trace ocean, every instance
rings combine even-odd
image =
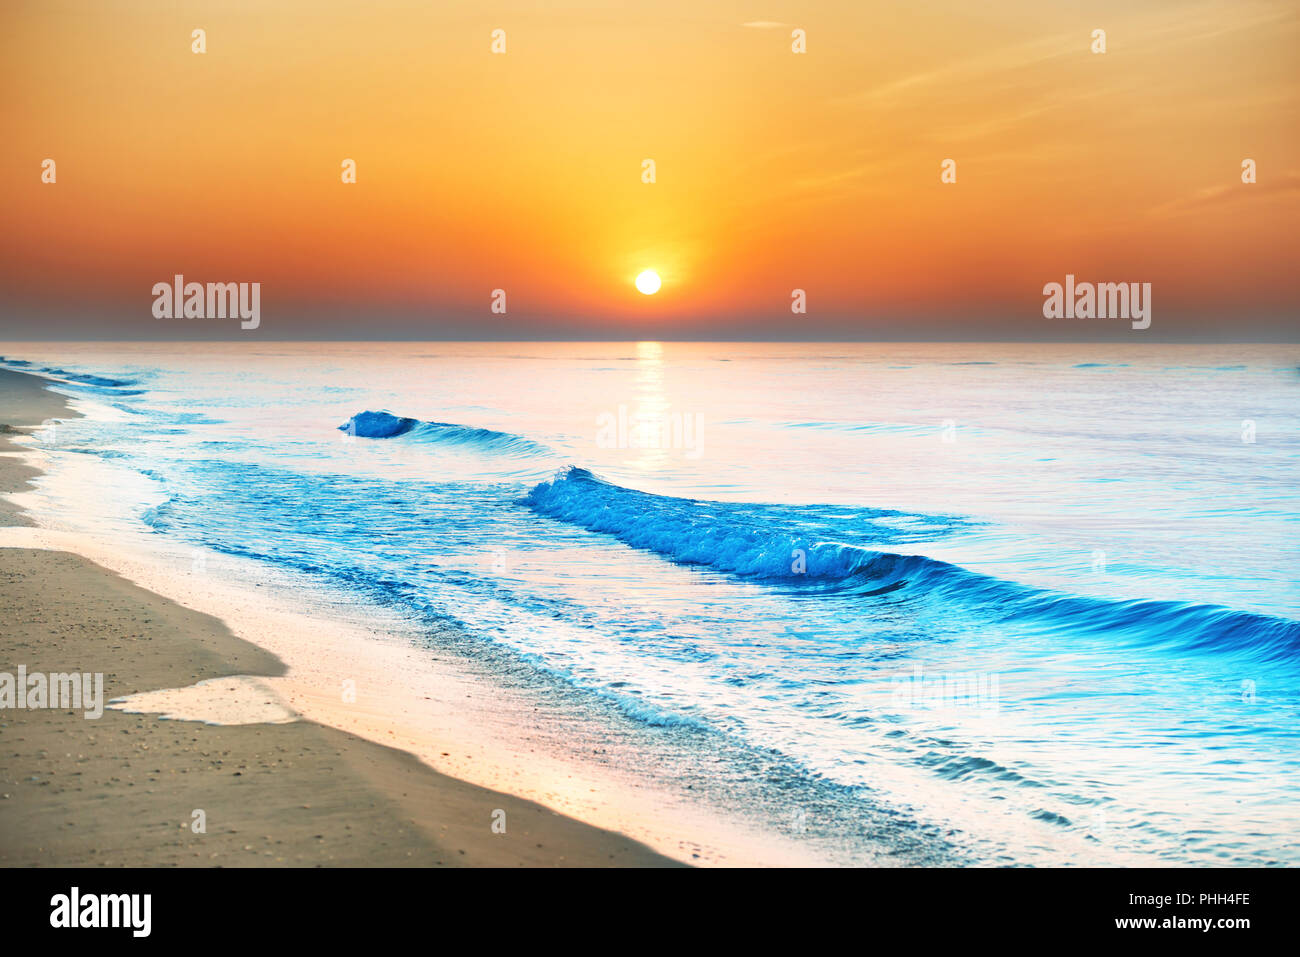
[[[1300,353],[1292,346],[752,343],[402,343],[3,344],[3,367],[48,375],[88,413],[39,437],[51,456],[89,455],[139,479],[105,494],[103,508],[171,544],[257,563],[307,588],[399,614],[419,648],[471,658],[589,721],[635,725],[620,751],[583,759],[695,794],[762,829],[811,842],[833,862],[1256,864],[1300,864]]]

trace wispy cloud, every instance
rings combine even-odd
[[[1088,50],[1088,31],[1041,36],[1025,42],[987,50],[978,55],[894,79],[848,95],[845,100],[863,105],[902,105],[909,95],[937,86],[959,87],[973,81],[996,82],[1054,60],[1079,56]],[[1300,15],[1292,4],[1268,0],[1241,0],[1233,16],[1225,24],[1221,4],[1212,1],[1190,9],[1182,9],[1176,15],[1154,14],[1137,17],[1128,35],[1112,33],[1110,40],[1113,50],[1117,52],[1133,45],[1140,37],[1144,55],[1178,46],[1215,40],[1230,34],[1268,29],[1300,20]]]
[[[1280,196],[1300,193],[1300,171],[1286,171],[1274,177],[1263,175],[1256,184],[1247,184],[1236,181],[1201,189],[1188,196],[1158,205],[1150,210],[1150,215],[1162,217],[1177,215],[1229,204],[1242,204],[1265,199],[1276,201]]]
[[[1027,43],[994,51],[935,69],[914,73],[853,94],[849,99],[866,104],[892,101],[905,94],[931,86],[945,84],[957,85],[974,78],[985,78],[1038,64],[1077,52],[1079,37],[1074,34],[1060,34],[1054,36],[1039,38]]]
[[[741,24],[741,27],[757,29],[774,29],[791,26],[790,24],[774,21],[752,21]]]

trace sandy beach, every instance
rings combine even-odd
[[[305,719],[238,725],[220,725],[105,709],[101,717],[88,720],[81,711],[46,708],[0,711],[0,740],[6,753],[0,777],[0,863],[9,866],[398,866],[655,866],[675,863],[629,838],[573,820],[540,805],[442,775],[411,755]],[[3,665],[4,671],[103,673],[105,700],[237,676],[252,676],[240,687],[256,689],[256,676],[282,676],[286,666],[275,656],[236,637],[222,621],[171,602],[74,553],[0,547],[0,607],[4,608]],[[0,493],[24,490],[38,470],[18,458],[10,435],[38,428],[43,421],[75,414],[35,376],[0,371]],[[0,498],[0,525],[32,525],[32,518]]]

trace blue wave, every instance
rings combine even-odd
[[[146,390],[129,389],[97,386],[74,382],[59,382],[59,387],[74,388],[82,392],[107,397],[127,397],[143,395]]]
[[[137,384],[136,380],[112,378],[90,374],[73,372],[58,367],[44,366],[35,366],[31,361],[9,358],[0,355],[0,363],[10,366],[19,367],[24,371],[28,371],[62,380],[65,385],[80,386],[98,394],[131,395],[143,394],[139,391],[121,392],[122,387]]]
[[[438,445],[466,447],[476,450],[513,455],[553,455],[553,451],[541,444],[511,433],[450,423],[432,422],[394,415],[386,411],[365,411],[355,415],[338,429],[363,438],[382,439],[402,437],[408,441]]]
[[[981,620],[1071,636],[1090,636],[1151,647],[1228,654],[1269,661],[1294,660],[1300,649],[1300,622],[1212,605],[1164,600],[1110,600],[1065,594],[999,579],[921,555],[901,554],[838,541],[810,540],[807,528],[774,526],[775,508],[667,497],[616,486],[580,468],[570,468],[532,489],[522,502],[540,514],[611,536],[631,546],[662,555],[678,563],[703,566],[742,577],[792,585],[835,585],[838,592],[870,597],[885,595],[977,610]]]
[[[42,367],[40,372],[65,380],[71,384],[77,384],[96,387],[115,389],[126,386],[136,384],[135,380],[111,378],[89,374],[71,372],[60,368],[50,367]]]
[[[372,438],[387,438],[406,433],[419,422],[415,419],[395,416],[385,411],[365,411],[353,415],[349,421],[339,427],[339,431],[344,431],[359,437]]]
[[[523,503],[539,513],[615,537],[629,545],[661,554],[685,564],[702,565],[743,576],[778,580],[845,579],[854,575],[868,559],[880,554],[857,546],[822,540],[850,528],[858,535],[889,543],[936,535],[970,523],[958,519],[933,516],[914,516],[890,510],[713,502],[661,496],[614,485],[581,468],[569,467],[549,482],[540,483],[525,496]],[[798,573],[792,570],[796,550],[802,551],[807,569]]]

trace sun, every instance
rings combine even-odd
[[[643,271],[636,277],[635,282],[636,288],[643,294],[648,295],[652,295],[658,292],[661,287],[661,279],[656,271],[647,269]]]

